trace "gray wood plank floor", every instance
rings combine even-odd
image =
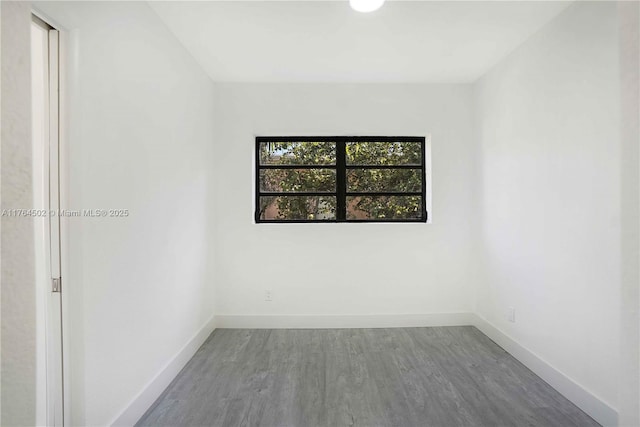
[[[163,394],[139,421],[137,426],[296,426],[300,427],[343,426],[597,426],[597,423],[474,327],[296,330],[258,330],[220,329],[213,333]]]

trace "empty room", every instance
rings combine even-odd
[[[416,1],[388,0],[222,1],[0,1],[0,208],[1,303],[0,418],[1,426],[185,426],[344,427],[640,426],[640,60],[639,1]]]

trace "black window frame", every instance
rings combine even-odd
[[[426,191],[426,138],[413,136],[296,136],[292,137],[272,136],[256,136],[255,141],[255,208],[254,217],[256,224],[267,223],[283,223],[287,224],[296,223],[426,223],[428,219]],[[261,196],[336,196],[336,214],[335,219],[260,219],[260,200]],[[346,201],[348,196],[421,196],[422,214],[420,218],[412,219],[346,219]],[[336,170],[336,190],[332,192],[321,191],[313,192],[261,192],[260,187],[260,171],[267,169],[320,169]],[[336,164],[325,165],[287,165],[260,165],[260,150],[261,144],[270,142],[324,142],[336,144]],[[346,142],[409,142],[421,144],[421,160],[420,165],[348,165],[346,159]],[[412,169],[421,171],[421,191],[417,192],[391,191],[348,192],[346,174],[349,169]]]

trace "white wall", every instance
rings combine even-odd
[[[621,268],[622,281],[621,298],[620,363],[620,381],[619,404],[620,426],[640,425],[640,214],[640,51],[640,2],[620,2],[618,6],[620,42],[621,112],[621,200],[622,259]]]
[[[474,284],[469,275],[473,182],[472,89],[470,85],[360,85],[338,84],[218,84],[216,88],[216,196],[216,260],[217,288],[216,313],[229,326],[262,326],[315,325],[297,318],[290,323],[267,322],[265,318],[251,316],[308,316],[391,315],[469,312],[472,305]],[[254,224],[253,160],[256,135],[431,135],[433,196],[432,224]],[[273,292],[273,302],[263,300],[266,288]],[[228,316],[243,316],[230,321]]]
[[[68,362],[72,425],[102,425],[134,422],[152,399],[149,390],[162,391],[162,383],[171,380],[164,368],[176,369],[175,356],[184,361],[183,348],[210,331],[213,312],[213,286],[211,265],[212,197],[213,84],[145,2],[89,2],[57,3],[41,2],[35,7],[64,28],[70,36],[68,70],[68,137],[65,150],[67,185],[63,190],[63,205],[70,209],[129,209],[128,218],[70,218],[65,220],[68,255],[63,272],[63,290],[67,303],[66,321],[70,358]]]
[[[33,222],[30,218],[3,216],[1,220],[0,258],[2,262],[0,279],[2,296],[1,315],[1,369],[2,411],[0,425],[35,425],[36,401],[36,320]],[[30,51],[31,17],[29,4],[20,2],[2,2],[0,6],[2,10],[1,80],[2,88],[1,177],[2,209],[27,209],[33,206],[32,186],[31,115],[31,92]]]
[[[571,6],[479,81],[476,86],[476,105],[479,158],[478,225],[483,249],[477,258],[485,277],[478,282],[476,312],[489,322],[613,408],[617,408],[621,269],[621,164],[617,12],[615,3],[582,2]],[[516,309],[516,323],[509,323],[505,317],[508,306]]]

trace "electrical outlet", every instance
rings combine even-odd
[[[264,300],[267,301],[272,301],[272,291],[270,290],[265,290],[265,295]]]
[[[511,307],[509,307],[507,311],[507,320],[510,322],[515,323],[516,320],[515,315],[515,308]]]

